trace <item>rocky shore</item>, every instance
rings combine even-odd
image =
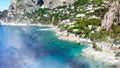
[[[0,20],[0,25],[4,25],[15,26],[47,26],[52,28],[53,26],[52,25],[48,25],[38,24],[33,24],[21,23],[8,23],[1,21]]]
[[[80,38],[80,37],[75,35],[75,34],[70,33],[66,33],[68,32],[66,31],[61,32],[59,28],[55,27],[51,29],[54,30],[56,32],[56,36],[59,36],[59,39],[72,42],[81,43],[88,45],[88,48],[87,48],[82,51],[82,55],[87,57],[92,58],[95,60],[102,62],[108,65],[114,65],[118,68],[120,68],[119,64],[120,62],[120,57],[116,57],[115,55],[117,54],[114,52],[115,51],[111,49],[112,44],[105,42],[97,42],[97,45],[100,47],[102,47],[102,51],[97,51],[94,49],[93,49],[92,45],[93,47],[92,42],[90,39]]]
[[[115,65],[118,67],[116,68],[120,68],[119,62],[120,64],[120,58],[116,58],[115,55],[114,51],[109,49],[109,47],[105,48],[106,47],[103,47],[103,51],[97,51],[91,47],[94,45],[92,45],[92,41],[90,39],[80,38],[81,37],[74,35],[76,34],[68,33],[66,32],[68,31],[61,32],[59,28],[55,26],[51,25],[47,25],[35,24],[24,24],[18,23],[20,24],[16,23],[18,24],[12,23],[1,23],[1,25],[5,25],[16,26],[29,26],[27,25],[32,26],[48,26],[52,28],[49,30],[54,30],[56,32],[56,36],[60,37],[59,38],[59,39],[72,42],[78,43],[82,43],[88,45],[88,48],[87,48],[82,51],[82,55],[88,57],[93,58],[93,59],[104,63],[108,65]],[[110,45],[106,43],[108,45],[106,45],[103,43],[98,43],[99,46],[102,46],[100,45],[105,46]]]
[[[111,45],[107,43],[104,43],[100,42],[102,43],[98,43],[96,44],[100,47],[103,46],[105,47],[102,47],[103,51],[97,51],[94,49],[93,48],[92,41],[91,40],[86,38],[87,39],[83,38],[79,38],[81,37],[75,35],[75,34],[70,33],[66,33],[68,32],[66,31],[61,32],[59,28],[57,26],[49,25],[34,24],[24,24],[18,23],[20,24],[16,23],[18,24],[12,23],[8,23],[2,22],[1,25],[5,25],[16,26],[29,26],[27,25],[32,26],[48,26],[52,28],[49,30],[52,30],[56,32],[56,36],[60,37],[59,38],[59,39],[72,42],[84,44],[88,45],[88,48],[87,48],[82,51],[82,55],[88,57],[93,58],[93,59],[104,63],[108,65],[117,65],[117,68],[120,68],[119,63],[120,62],[120,58],[115,57],[116,54],[115,54],[113,50],[110,50],[110,48]],[[108,46],[110,47],[106,47],[107,46]]]
[[[82,55],[92,58],[98,61],[100,61],[108,65],[116,65],[119,61],[120,60],[115,57],[115,53],[111,51],[107,52],[108,51],[96,51],[91,47],[89,47],[87,48],[82,51]]]

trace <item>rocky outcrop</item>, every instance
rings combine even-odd
[[[95,60],[100,61],[108,65],[115,65],[120,61],[116,59],[114,52],[110,51],[109,52],[107,51],[97,51],[92,48],[93,47],[89,47],[87,48],[82,51],[82,55],[92,58]]]
[[[0,19],[3,20],[7,17],[7,15],[8,11],[6,10],[5,10],[1,12],[0,10]]]
[[[74,2],[74,0],[11,0],[11,4],[8,10],[8,13],[6,18],[1,21],[3,21],[9,23],[31,23],[32,19],[28,19],[26,15],[24,14],[29,13],[31,13],[40,8],[40,7],[45,8],[53,8],[64,5],[73,4]]]
[[[5,22],[14,23],[30,23],[30,19],[29,19],[24,15],[28,12],[29,13],[31,13],[38,9],[41,5],[39,2],[42,0],[11,0],[11,4],[8,10],[7,18],[6,18]]]
[[[111,5],[109,10],[104,17],[103,21],[102,22],[102,27],[104,27],[108,30],[111,26],[114,21],[117,20],[115,21],[120,22],[120,1],[119,0],[115,0],[117,1],[114,1]]]
[[[72,4],[76,1],[74,0],[44,0],[44,7],[47,8],[54,8],[59,6]]]

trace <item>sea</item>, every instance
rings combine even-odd
[[[86,45],[82,45],[72,42],[65,41],[58,39],[58,36],[56,36],[54,31],[48,30],[47,29],[51,27],[43,26],[6,26],[0,25],[0,68],[116,68],[113,66],[109,66],[104,64],[104,63],[97,61],[96,61],[91,58],[86,57],[81,55],[82,50],[86,48],[88,47]]]

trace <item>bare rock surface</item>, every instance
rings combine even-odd
[[[117,22],[120,22],[120,1],[119,0],[115,0],[117,1],[114,1],[111,5],[109,10],[104,17],[104,18],[102,22],[102,27],[108,28],[106,29],[108,30],[109,29],[114,21],[115,20],[117,20]]]

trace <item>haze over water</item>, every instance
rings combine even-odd
[[[27,26],[0,26],[0,68],[113,68],[115,67],[104,65],[104,64],[93,60],[89,58],[85,57],[81,55],[80,54],[82,49],[86,48],[86,46],[83,46],[78,44],[65,41],[59,40],[58,38],[53,31],[46,30],[42,30],[40,29],[45,29],[49,27],[45,27]]]

